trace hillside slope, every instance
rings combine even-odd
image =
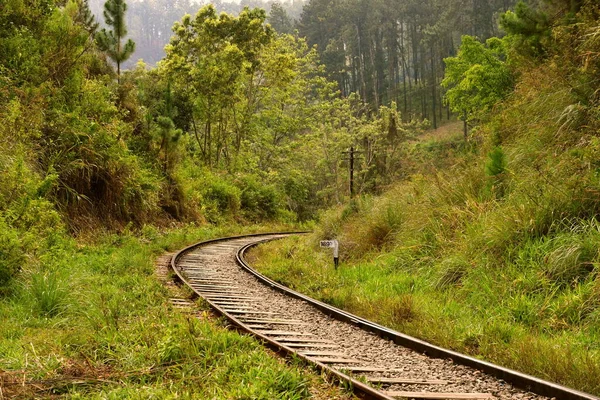
[[[600,52],[599,7],[588,2],[574,20],[551,27],[543,56],[525,58],[521,52],[516,64],[517,83],[513,93],[488,113],[483,124],[472,135],[471,144],[443,163],[444,169],[431,169],[433,145],[416,148],[412,160],[425,162],[409,180],[399,183],[381,197],[362,197],[325,213],[314,235],[264,247],[255,254],[263,271],[288,285],[336,305],[424,339],[595,394],[600,394],[600,253],[598,247],[600,236],[600,163]],[[318,240],[337,238],[341,245],[341,268],[334,271],[327,253],[318,248]]]

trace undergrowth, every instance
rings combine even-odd
[[[324,213],[313,235],[266,245],[256,251],[257,266],[268,275],[304,293],[423,339],[593,394],[600,395],[600,231],[599,128],[598,71],[600,67],[600,32],[597,26],[598,6],[588,1],[580,12],[577,26],[554,27],[551,56],[518,65],[518,81],[514,92],[471,134],[471,143],[444,160],[444,169],[416,168],[410,179],[394,185],[381,197],[364,196]],[[331,255],[318,247],[318,240],[337,239],[340,243],[341,266],[337,271],[332,268]],[[437,146],[419,146],[417,158],[430,165]]]
[[[164,251],[180,248],[193,241],[231,234],[236,227],[223,228],[190,226],[166,232],[147,226],[135,234],[129,231],[119,235],[106,233],[89,239],[80,238],[78,242],[65,236],[59,237],[37,262],[27,264],[20,275],[9,283],[8,292],[0,301],[0,384],[4,397],[36,397],[65,396],[71,398],[143,398],[304,399],[319,391],[323,397],[331,390],[299,364],[286,364],[270,354],[254,339],[228,330],[204,310],[200,318],[171,309],[168,289],[156,278],[154,259]],[[254,227],[254,231],[281,227]],[[340,393],[332,391],[330,395],[343,397]]]

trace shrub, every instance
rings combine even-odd
[[[246,176],[236,182],[236,186],[241,190],[240,195],[240,203],[241,209],[245,217],[253,221],[276,218],[280,205],[279,194],[274,186],[270,185],[266,185],[252,176]]]
[[[504,194],[504,186],[503,182],[506,168],[506,158],[503,149],[498,146],[493,149],[488,155],[488,160],[485,166],[486,175],[489,177],[488,185],[488,189],[492,191],[498,197],[502,197]]]
[[[20,246],[18,233],[7,225],[3,218],[0,218],[0,296],[6,294],[7,290],[7,285],[18,272],[24,260],[24,254]]]
[[[598,235],[594,236],[586,236],[569,233],[565,233],[558,236],[552,240],[553,244],[555,248],[548,253],[544,260],[543,266],[544,272],[548,278],[556,284],[562,287],[576,284],[585,280],[594,269],[594,263],[598,257],[598,252],[597,243]]]
[[[338,225],[349,224],[350,228],[345,230],[341,240],[354,256],[359,256],[369,251],[383,248],[387,245],[392,244],[396,238],[395,236],[400,230],[407,219],[403,209],[400,207],[401,202],[392,198],[383,198],[376,200],[368,197],[360,200],[361,204],[358,208],[365,211],[359,211],[351,218],[344,209],[336,209],[335,219],[329,217],[330,221]],[[335,225],[328,227],[332,231],[336,229]]]
[[[208,220],[213,220],[217,217],[223,215],[237,215],[241,205],[240,196],[240,191],[237,187],[226,181],[218,179],[209,180],[207,187],[204,189],[203,196],[207,202]]]
[[[37,272],[32,275],[29,289],[35,303],[35,307],[40,314],[50,317],[57,315],[61,310],[65,303],[66,298],[68,294],[66,287],[64,285],[64,278],[53,272]]]
[[[453,286],[458,286],[471,267],[467,260],[460,256],[453,257],[449,257],[442,261],[439,267],[440,271],[440,275],[435,285],[437,289],[444,289]]]
[[[401,325],[407,322],[410,322],[417,318],[417,313],[418,308],[415,302],[413,295],[409,293],[401,295],[392,302],[390,311],[391,313],[391,321],[396,324]]]

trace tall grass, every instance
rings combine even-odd
[[[600,222],[600,183],[597,160],[600,156],[600,143],[592,110],[595,100],[591,99],[584,110],[567,108],[579,101],[570,81],[578,72],[566,77],[560,66],[548,62],[524,71],[516,91],[474,135],[481,139],[477,148],[453,154],[452,167],[415,176],[396,185],[382,196],[361,198],[325,213],[312,236],[266,245],[255,251],[259,267],[269,275],[313,296],[430,341],[594,394],[600,394],[600,261]],[[340,241],[342,262],[338,272],[330,266],[327,257],[317,246],[318,240],[336,238]],[[293,258],[284,257],[293,248]],[[426,146],[416,151],[429,151]],[[417,158],[428,160],[427,154]]]
[[[60,313],[61,309],[66,306],[68,291],[66,287],[65,276],[61,277],[57,272],[44,272],[40,271],[33,274],[30,278],[30,284],[27,289],[34,301],[34,305],[38,312],[44,316],[53,317]]]
[[[228,330],[216,320],[186,315],[171,308],[168,299],[182,294],[171,292],[154,277],[154,258],[166,250],[173,250],[195,241],[234,233],[239,227],[216,228],[189,226],[167,233],[148,226],[136,234],[103,235],[90,242],[73,245],[73,241],[64,237],[56,243],[51,251],[28,265],[18,278],[11,296],[0,299],[0,367],[4,396],[34,398],[59,395],[74,398],[229,398],[306,399],[316,392],[329,393],[332,389],[298,365],[287,365],[267,352],[260,344],[251,338]],[[246,230],[278,230],[276,226],[255,226]],[[332,397],[340,397],[341,393],[333,391]]]

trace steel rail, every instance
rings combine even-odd
[[[403,334],[299,293],[261,274],[252,268],[244,259],[246,251],[261,244],[278,238],[264,238],[241,247],[236,253],[236,260],[239,266],[256,277],[259,281],[283,294],[302,300],[312,305],[334,319],[353,324],[362,329],[372,332],[397,344],[435,358],[452,359],[455,363],[473,368],[510,383],[514,386],[544,396],[553,397],[559,400],[600,400],[598,397],[484,361],[450,350],[439,347],[422,340]],[[191,284],[177,268],[177,262],[182,256],[196,248],[216,243],[237,239],[266,236],[301,234],[308,232],[276,232],[244,235],[214,239],[196,243],[181,250],[174,255],[171,260],[171,267],[175,274],[175,278],[186,285],[194,292],[194,296],[201,297],[219,314],[227,318],[237,330],[252,334],[278,353],[287,356],[297,357],[307,364],[315,366],[318,370],[339,381],[350,385],[356,395],[365,399],[388,400],[396,399],[318,361],[312,360],[293,349],[268,337],[261,333],[247,326],[237,318],[209,299],[205,298],[199,291],[193,288]]]
[[[285,232],[281,233],[253,234],[214,239],[196,243],[181,250],[174,255],[171,260],[171,268],[174,272],[178,280],[183,283],[191,289],[197,297],[202,297],[218,314],[227,318],[234,326],[239,331],[252,334],[274,351],[284,356],[292,356],[301,360],[306,364],[316,367],[316,369],[341,383],[349,385],[352,389],[355,395],[363,399],[371,400],[397,400],[393,397],[391,397],[362,382],[357,380],[318,361],[312,360],[293,349],[268,337],[261,333],[247,326],[234,316],[230,314],[217,304],[210,300],[202,296],[178,270],[177,265],[177,261],[186,253],[196,248],[211,244],[249,237],[254,237],[278,235],[283,235],[302,234],[308,232]],[[261,243],[266,240],[261,240],[256,243]],[[239,253],[239,249],[236,256],[237,260]]]
[[[292,297],[306,301],[333,318],[353,324],[363,329],[370,331],[390,340],[397,344],[425,354],[434,358],[452,359],[456,363],[476,369],[503,380],[518,388],[544,396],[551,397],[561,400],[600,400],[598,397],[526,374],[434,345],[430,343],[396,331],[304,295],[278,283],[254,270],[244,259],[244,253],[249,249],[273,239],[267,239],[246,245],[239,250],[236,257],[239,265],[258,279],[278,291]]]

